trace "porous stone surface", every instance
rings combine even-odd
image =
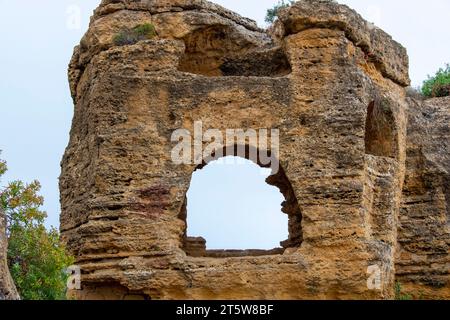
[[[409,99],[406,173],[402,205],[400,213],[396,270],[398,281],[403,284],[405,290],[415,296],[432,299],[439,298],[450,299],[450,141],[450,97],[430,99],[424,101]]]
[[[60,182],[62,211],[61,230],[64,239],[82,269],[82,290],[70,292],[79,299],[388,299],[394,297],[398,234],[414,242],[399,224],[400,209],[405,207],[402,193],[406,166],[408,107],[404,88],[409,84],[407,51],[385,33],[364,21],[355,11],[331,1],[300,1],[284,12],[269,32],[258,29],[255,23],[221,7],[203,0],[147,1],[110,1],[103,1],[91,20],[90,28],[75,51],[69,67],[69,76],[75,111],[69,145],[63,158]],[[218,129],[225,135],[226,129],[278,129],[280,133],[279,172],[268,178],[267,183],[278,187],[286,199],[282,209],[289,217],[289,238],[272,251],[262,252],[252,250],[237,252],[204,250],[202,238],[186,238],[186,195],[193,172],[201,167],[194,164],[176,165],[171,158],[171,134],[178,129],[193,131],[194,121],[202,121],[203,130]],[[113,39],[117,33],[144,23],[154,24],[157,34],[155,38],[124,46],[116,46]],[[261,147],[249,140],[242,143],[249,149]]]
[[[12,278],[9,271],[7,260],[7,254],[8,244],[6,232],[6,217],[1,208],[0,210],[0,300],[19,300],[20,298]]]

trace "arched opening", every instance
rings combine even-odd
[[[251,161],[241,158],[228,156],[201,166],[194,172],[186,199],[180,218],[186,222],[186,228],[183,241],[185,251],[189,256],[199,257],[203,256],[220,258],[227,257],[252,256],[282,254],[286,248],[299,247],[302,241],[301,213],[291,185],[281,168],[275,175],[271,175],[271,170],[257,165]]]
[[[395,126],[395,118],[392,110],[390,101],[386,98],[378,98],[369,104],[367,111],[365,141],[365,153],[375,156],[397,158],[396,134],[397,134]]]

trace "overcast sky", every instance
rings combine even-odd
[[[73,48],[79,41],[87,27],[91,13],[100,1],[74,0],[0,0],[0,24],[1,36],[0,69],[0,148],[3,152],[1,157],[8,161],[9,171],[1,183],[17,179],[28,181],[37,179],[43,184],[42,193],[46,199],[45,208],[49,215],[48,225],[59,226],[59,205],[58,178],[60,171],[59,163],[67,143],[73,111],[67,80],[67,67]],[[340,0],[362,14],[365,18],[381,27],[407,48],[410,58],[410,72],[414,87],[418,86],[426,77],[450,60],[449,22],[450,18],[450,0]],[[262,185],[258,168],[243,165],[237,170],[220,169],[216,166],[202,170],[198,177],[194,177],[189,210],[198,213],[206,213],[219,207],[222,212],[236,212],[236,199],[243,195],[244,189],[252,189],[246,198],[249,202],[257,193],[259,198],[272,201],[267,206],[253,211],[246,201],[242,206],[250,214],[233,217],[249,224],[255,229],[262,230],[255,221],[255,211],[264,211],[259,217],[268,216],[276,211],[271,230],[258,233],[265,243],[284,240],[286,229],[286,221],[279,212],[279,196],[273,188]],[[264,26],[265,10],[278,1],[272,0],[216,0],[215,2],[257,21],[260,26]],[[212,183],[221,179],[229,190],[218,190],[205,205],[205,197],[201,197],[202,183]],[[226,242],[225,236],[212,234],[208,239],[211,247],[234,246],[234,242]],[[79,28],[72,18],[80,11],[80,23]],[[245,243],[250,247],[259,241],[247,239]],[[205,226],[200,224],[192,233],[200,233]],[[226,194],[228,201],[221,202],[220,194]],[[194,218],[194,212],[189,219],[197,219],[193,223],[200,222],[200,218]],[[242,185],[243,177],[250,184]],[[208,225],[220,223],[212,221]]]

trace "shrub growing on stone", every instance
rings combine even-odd
[[[140,41],[154,38],[156,35],[156,31],[154,25],[149,23],[147,23],[138,25],[131,29],[125,29],[121,31],[115,35],[113,40],[114,44],[119,46],[128,45],[134,44]]]
[[[279,0],[277,4],[272,8],[268,9],[267,12],[265,19],[266,22],[269,23],[273,23],[277,17],[279,10],[286,8],[292,5],[295,1],[291,0],[286,0],[288,1],[283,0]]]
[[[439,97],[450,96],[450,64],[447,64],[445,68],[440,68],[434,76],[432,77],[429,76],[427,80],[425,80],[421,89],[423,95],[427,97]]]
[[[395,285],[395,300],[411,300],[413,299],[412,295],[408,293],[404,293],[403,290],[402,286],[400,282],[396,282]]]

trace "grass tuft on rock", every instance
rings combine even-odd
[[[143,40],[148,40],[154,38],[156,35],[156,30],[153,24],[149,23],[140,24],[131,29],[124,29],[115,35],[113,39],[114,44],[118,46],[131,45]]]

